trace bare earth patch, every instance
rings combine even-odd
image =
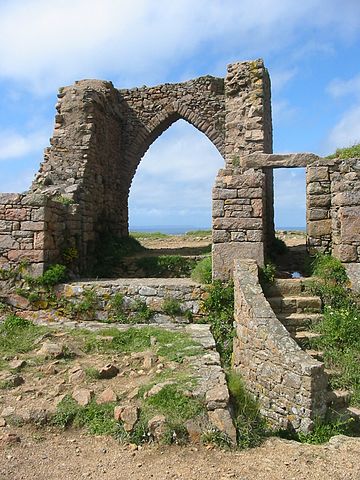
[[[15,446],[0,451],[0,479],[5,480],[73,480],[84,479],[119,480],[126,479],[138,480],[143,479],[204,480],[213,479],[219,480],[233,478],[240,480],[315,480],[327,478],[333,480],[356,480],[360,478],[360,468],[359,457],[360,439],[353,439],[345,437],[335,437],[328,444],[321,446],[313,446],[272,438],[266,441],[261,447],[239,452],[229,452],[201,447],[162,447],[151,445],[135,450],[131,447],[121,445],[111,438],[86,436],[74,431],[57,434],[41,431],[41,435],[29,429],[23,436],[22,442]]]

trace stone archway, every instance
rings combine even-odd
[[[61,259],[61,252],[68,246],[75,246],[79,254],[77,266],[79,273],[86,272],[92,262],[95,242],[105,231],[121,237],[128,235],[128,196],[132,180],[143,155],[156,138],[178,119],[184,119],[207,136],[223,156],[225,169],[220,171],[213,198],[214,255],[222,257],[231,251],[231,257],[245,251],[251,254],[254,250],[261,261],[266,219],[261,224],[255,237],[242,237],[242,215],[234,202],[229,202],[245,192],[221,186],[231,176],[240,174],[239,159],[253,152],[272,152],[272,138],[269,76],[261,60],[229,64],[227,76],[223,78],[204,76],[187,82],[129,89],[116,89],[111,82],[96,80],[82,80],[59,90],[54,132],[50,142],[51,146],[45,150],[44,160],[30,190],[20,202],[45,206],[40,216],[42,224],[28,225],[30,238],[23,252],[18,240],[8,242],[9,249],[1,253],[7,262],[9,251],[14,249],[19,253],[13,254],[13,259],[28,258],[35,263],[35,271],[41,272],[45,265]],[[265,173],[265,181],[261,184],[265,199],[260,213],[272,208],[272,185],[270,174]],[[233,205],[224,209],[218,208],[222,200]],[[31,250],[38,252],[29,256]]]

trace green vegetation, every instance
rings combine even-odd
[[[204,300],[202,308],[207,315],[205,322],[211,324],[211,330],[215,340],[218,351],[221,357],[222,362],[225,366],[229,366],[231,362],[232,351],[233,347],[233,338],[235,333],[233,325],[234,305],[234,291],[232,283],[227,284],[223,284],[219,281],[216,281],[208,287],[208,297]]]
[[[115,404],[111,403],[97,405],[94,400],[86,406],[80,406],[68,394],[58,405],[52,420],[53,425],[63,428],[66,428],[71,426],[78,427],[85,427],[90,434],[97,435],[111,435],[115,436],[119,435],[123,427],[114,419],[113,414]]]
[[[277,237],[275,237],[271,243],[270,250],[271,257],[272,256],[276,255],[274,256],[282,255],[286,254],[288,252],[288,248],[284,241],[281,239]]]
[[[234,413],[235,425],[237,433],[237,441],[239,448],[249,448],[257,446],[263,441],[264,437],[268,435],[269,431],[265,420],[260,413],[259,406],[252,396],[252,395],[247,392],[240,376],[234,370],[227,373],[227,381]]]
[[[156,239],[167,238],[171,236],[171,235],[160,232],[143,232],[131,231],[130,234],[130,236],[136,239]]]
[[[210,284],[212,281],[212,261],[211,257],[206,257],[198,262],[193,269],[191,273],[191,278],[195,281],[205,284]]]
[[[325,366],[336,373],[329,380],[332,388],[348,389],[352,392],[351,403],[360,407],[360,307],[359,298],[352,293],[347,287],[348,281],[345,270],[340,261],[328,255],[316,255],[313,266],[313,271],[317,278],[312,287],[313,292],[321,296],[324,303],[323,319],[313,329],[322,335],[312,341],[313,346],[324,351],[324,358]]]
[[[154,313],[147,305],[144,301],[138,300],[132,305],[131,310],[133,311],[133,315],[132,316],[128,316],[128,321],[123,323],[148,323],[149,321],[152,317]]]
[[[69,205],[71,205],[75,203],[73,199],[71,198],[66,197],[62,195],[57,195],[52,198],[53,201],[60,203],[66,206]]]
[[[354,421],[352,418],[346,419],[337,418],[337,419],[326,418],[325,420],[316,420],[314,423],[313,430],[308,433],[299,432],[299,433],[281,430],[276,433],[279,437],[297,441],[303,443],[317,445],[328,442],[330,438],[336,435],[354,435]]]
[[[173,298],[165,298],[163,302],[163,304],[162,309],[164,313],[170,316],[174,317],[181,314],[182,312],[181,308],[180,303],[179,301]]]
[[[178,255],[163,255],[159,256],[148,256],[140,258],[136,261],[137,267],[142,269],[145,275],[149,277],[188,277],[196,264],[196,261],[192,258],[185,257]]]
[[[266,287],[266,285],[270,285],[274,283],[275,279],[276,270],[276,266],[271,262],[269,262],[264,265],[264,267],[260,268],[259,274],[260,282],[263,287]]]
[[[187,231],[185,234],[185,236],[196,237],[208,237],[212,235],[212,233],[211,229],[201,229],[197,230]]]
[[[152,347],[152,337],[155,341],[157,354],[166,358],[171,361],[181,362],[187,356],[197,355],[203,351],[202,347],[191,339],[189,335],[181,332],[173,332],[157,327],[148,326],[140,328],[131,327],[124,331],[120,331],[115,328],[104,329],[95,333],[80,329],[68,332],[79,341],[81,347],[88,353],[98,352],[101,353],[124,353],[139,352],[147,350]],[[102,339],[101,337],[112,337],[111,341],[107,338]]]
[[[360,158],[360,142],[359,144],[355,144],[352,146],[344,148],[338,148],[334,154],[328,156],[327,158],[338,158],[343,159],[356,158]]]
[[[15,315],[11,314],[6,317],[4,321],[0,326],[0,351],[2,356],[14,356],[23,353],[27,353],[34,349],[36,340],[42,335],[48,331],[48,329],[44,327],[40,327],[35,325],[31,322]]]

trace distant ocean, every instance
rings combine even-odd
[[[185,226],[179,225],[156,225],[154,226],[130,226],[130,231],[137,232],[161,232],[161,233],[177,235],[183,234],[189,231],[198,230],[207,230],[211,229],[211,226],[201,226],[183,225]],[[276,230],[282,230],[295,231],[293,230],[305,231],[306,229],[305,225],[301,227],[297,226],[289,226],[285,227],[281,226],[276,228]]]

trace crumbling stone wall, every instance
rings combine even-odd
[[[49,264],[59,259],[66,244],[66,222],[69,217],[68,207],[54,201],[44,195],[0,194],[0,268],[8,268],[13,264],[23,263],[28,264],[30,273],[37,276],[43,272],[45,264]]]
[[[66,239],[61,233],[55,243],[59,245],[65,243],[76,248],[79,254],[77,269],[83,273],[90,270],[93,262],[96,243],[107,233],[121,237],[128,235],[128,198],[132,180],[143,155],[152,143],[173,123],[179,119],[184,119],[206,135],[224,157],[224,162],[227,170],[236,169],[241,155],[256,151],[271,151],[272,138],[269,76],[261,60],[231,64],[225,79],[207,76],[181,83],[131,89],[116,89],[111,82],[96,80],[83,80],[59,90],[54,132],[50,142],[51,146],[45,150],[44,160],[30,190],[30,194],[40,194],[72,208],[65,209],[66,217],[62,222],[66,230]],[[264,231],[271,231],[272,185],[271,172],[267,171],[263,185],[266,216]],[[239,233],[240,229],[220,225],[221,216],[214,220],[217,230]],[[217,245],[214,249],[214,257],[224,257],[228,254],[224,243],[220,248],[219,235]],[[52,255],[44,254],[43,265],[55,257],[55,249],[60,254],[60,249],[51,247]],[[230,217],[235,218],[240,210],[235,202]],[[257,259],[262,262],[261,239],[257,249]],[[241,235],[232,235],[231,243],[239,242]],[[230,249],[235,253],[235,245],[231,245]],[[3,242],[12,243],[3,236]],[[234,171],[226,176],[239,174]],[[231,204],[226,205],[229,213]],[[239,199],[245,198],[242,192]]]
[[[308,432],[313,425],[314,420],[323,418],[326,412],[326,403],[327,377],[324,371],[324,365],[311,357],[298,346],[286,329],[277,318],[263,294],[258,278],[258,267],[255,261],[249,260],[240,260],[235,263],[234,279],[236,336],[234,342],[233,367],[240,372],[248,388],[258,399],[263,415],[277,428],[291,428],[297,431]]]

